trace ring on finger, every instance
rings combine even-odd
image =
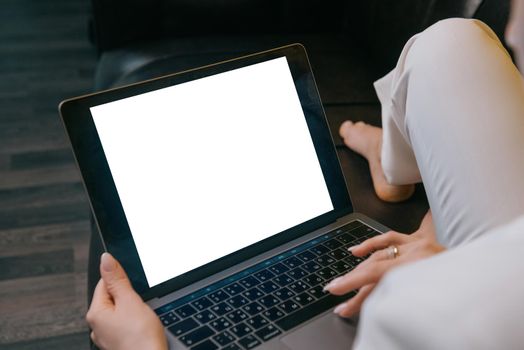
[[[388,260],[389,259],[394,259],[398,257],[399,255],[399,251],[398,247],[394,245],[390,245],[387,249]]]

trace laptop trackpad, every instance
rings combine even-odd
[[[334,314],[329,313],[285,336],[281,340],[286,346],[292,349],[312,350],[325,349],[350,349],[353,343],[356,331],[356,320],[344,320]]]

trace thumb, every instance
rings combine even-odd
[[[125,271],[116,259],[110,253],[104,252],[101,257],[100,273],[108,292],[114,300],[116,305],[119,299],[124,298],[135,293]]]

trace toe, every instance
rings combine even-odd
[[[343,139],[347,138],[347,136],[350,130],[349,129],[355,124],[351,121],[349,120],[345,120],[341,125],[339,129],[339,133],[340,135]]]

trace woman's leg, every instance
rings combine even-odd
[[[394,185],[411,184],[423,180],[440,242],[448,246],[455,246],[480,236],[492,228],[507,222],[524,213],[524,87],[521,76],[494,33],[482,23],[474,20],[450,19],[436,24],[414,37],[405,45],[396,69],[375,84],[382,106],[383,132],[381,155],[382,170],[388,183]],[[348,138],[356,125],[346,124],[346,130],[340,130]]]

